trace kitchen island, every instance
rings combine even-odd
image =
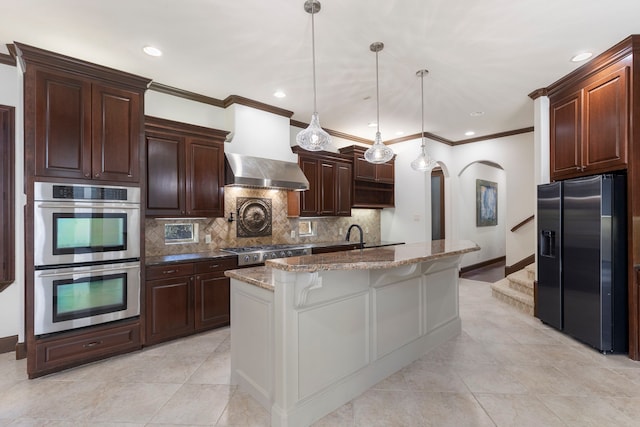
[[[307,426],[354,398],[381,380],[417,359],[425,353],[460,333],[461,329],[458,306],[458,275],[461,258],[466,253],[480,249],[474,242],[441,240],[430,242],[270,260],[264,266],[225,272],[231,279],[231,381],[249,393],[271,412],[272,426]]]

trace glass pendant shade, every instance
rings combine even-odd
[[[411,164],[412,169],[421,172],[426,172],[431,170],[437,165],[436,161],[429,156],[426,149],[426,143],[424,135],[424,76],[428,74],[428,70],[424,69],[416,71],[416,75],[421,78],[421,110],[422,130],[421,151],[419,155]]]
[[[376,53],[376,108],[377,118],[376,123],[377,129],[373,145],[365,151],[364,156],[367,162],[376,164],[385,163],[393,158],[394,153],[395,152],[383,144],[379,128],[379,97],[378,54],[384,47],[383,42],[375,42],[370,45],[370,50]]]
[[[429,156],[430,155],[426,152],[426,148],[423,141],[423,145],[421,147],[421,153],[416,159],[412,161],[411,166],[413,170],[424,172],[428,171],[434,168],[437,164],[437,162]]]
[[[317,151],[326,150],[331,143],[331,138],[329,134],[321,128],[317,111],[317,99],[315,61],[315,32],[314,17],[315,13],[319,12],[321,8],[321,3],[317,0],[306,0],[304,4],[304,8],[306,12],[311,14],[312,32],[312,53],[313,75],[314,107],[313,113],[308,127],[297,134],[296,139],[297,144],[302,148],[309,151]]]
[[[375,137],[374,144],[370,148],[365,151],[364,155],[366,162],[377,164],[381,163],[385,163],[393,158],[394,153],[391,149],[384,145],[381,139],[381,135],[378,130]]]
[[[309,126],[305,129],[297,134],[296,139],[297,144],[304,149],[310,151],[320,151],[325,149],[331,142],[331,138],[329,134],[320,127],[318,113],[314,111]]]

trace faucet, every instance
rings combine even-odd
[[[354,228],[354,227],[358,229],[360,234],[360,249],[363,249],[363,232],[362,227],[356,224],[351,224],[353,225],[349,226],[346,236],[346,241],[349,241],[352,228]]]

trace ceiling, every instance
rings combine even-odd
[[[409,135],[421,132],[421,92],[416,70],[427,68],[430,72],[424,81],[425,107],[425,131],[453,141],[469,138],[464,132],[474,130],[476,137],[533,126],[533,103],[527,94],[550,84],[580,65],[569,61],[574,54],[587,50],[597,55],[631,34],[640,33],[640,2],[636,0],[483,0],[321,0],[322,9],[315,17],[316,60],[318,107],[322,127],[373,140],[375,129],[367,126],[376,120],[376,85],[375,54],[368,49],[371,42],[382,41],[386,47],[379,53],[380,104],[380,129],[384,141],[398,138],[397,131]],[[0,51],[7,53],[3,45],[16,41],[147,77],[158,83],[220,99],[234,94],[295,112],[292,118],[308,124],[313,108],[313,90],[311,48],[311,15],[304,11],[304,0],[120,0],[98,1],[76,0],[4,0],[0,10]],[[160,58],[147,57],[141,50],[144,45],[155,45],[165,53]],[[278,99],[272,95],[278,89],[286,92],[286,98]]]

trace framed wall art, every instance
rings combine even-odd
[[[476,182],[476,227],[493,226],[497,225],[498,209],[497,201],[498,201],[497,183],[485,180],[477,179]]]

